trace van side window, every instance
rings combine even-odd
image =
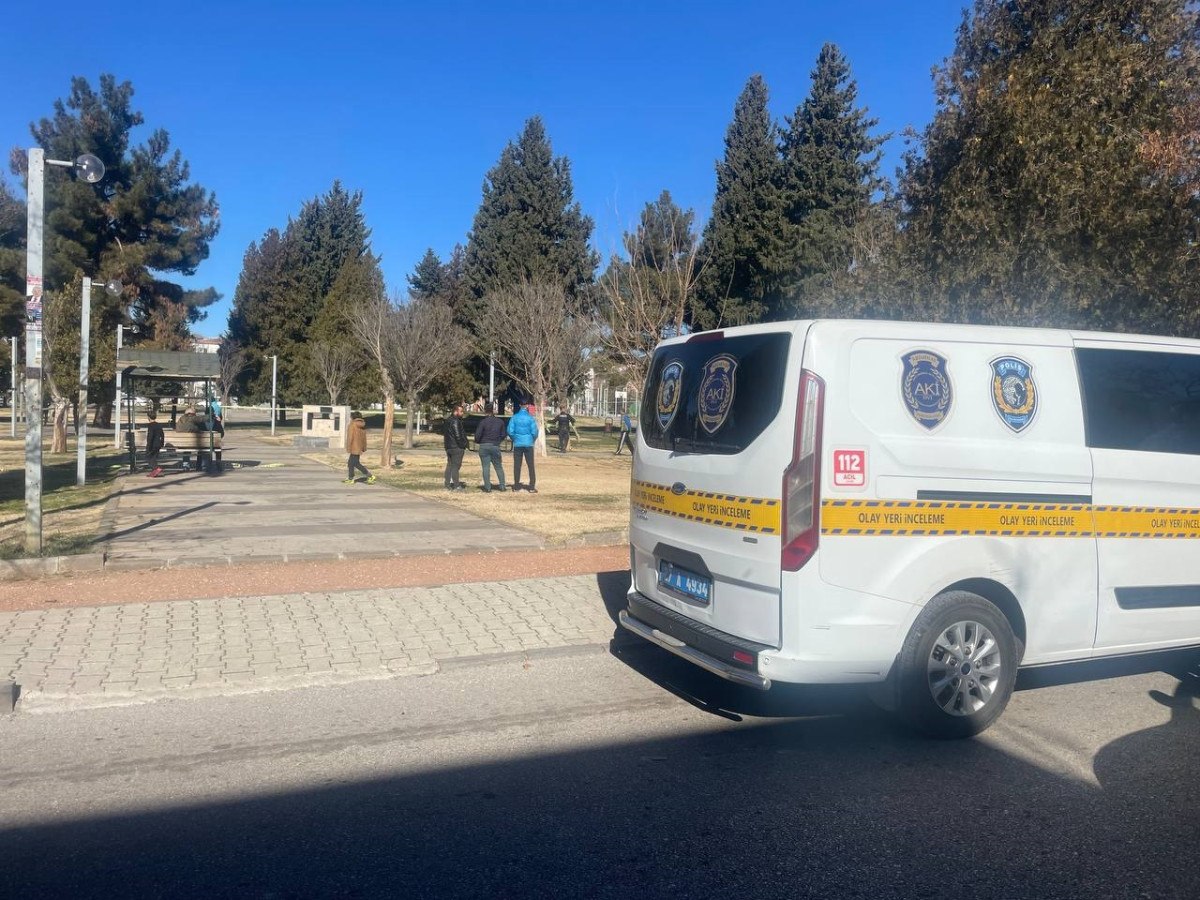
[[[660,347],[651,362],[645,386],[640,416],[640,429],[644,440],[652,447],[683,453],[735,455],[750,445],[776,417],[780,410],[791,334],[784,332],[771,332],[752,335],[692,341]],[[732,392],[725,404],[717,404],[703,415],[699,395],[706,382],[705,367],[718,357],[725,357],[727,373],[732,359]],[[668,386],[660,392],[667,367]],[[666,405],[660,414],[660,400]]]
[[[1082,385],[1087,441],[1088,447],[1200,455],[1200,354],[1127,350],[1077,348],[1075,352]]]

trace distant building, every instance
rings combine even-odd
[[[202,337],[193,339],[193,345],[195,352],[215,354],[219,353],[222,343],[222,338],[213,338]]]

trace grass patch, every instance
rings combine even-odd
[[[77,463],[74,448],[63,454],[43,453],[42,531],[44,556],[70,555],[89,551],[98,531],[105,504],[109,498],[119,487],[118,475],[125,470],[127,456],[102,440],[88,450],[87,460],[87,484],[81,488],[75,485]],[[24,557],[25,499],[24,440],[0,439],[0,558],[10,559]]]
[[[375,450],[369,449],[362,460],[383,484],[413,492],[477,514],[538,533],[552,543],[560,543],[592,533],[626,530],[629,520],[630,456],[588,453],[562,455],[553,449],[547,457],[536,459],[538,494],[504,492],[482,493],[482,472],[477,453],[468,451],[459,474],[469,489],[457,493],[444,490],[445,454],[440,448],[398,449],[394,452],[405,464],[390,471],[378,469],[378,435],[372,435]],[[339,473],[345,473],[345,454],[331,452],[313,452],[308,457],[326,464]],[[513,473],[511,452],[503,454],[506,483],[511,486]]]

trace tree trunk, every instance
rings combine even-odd
[[[384,394],[384,425],[380,464],[383,469],[393,469],[393,437],[395,410],[395,396],[394,391],[389,384]]]
[[[51,453],[64,453],[68,452],[67,441],[67,421],[71,406],[70,402],[64,397],[55,397],[52,404],[53,418],[53,433],[51,449]]]
[[[406,449],[412,449],[414,446],[414,428],[418,398],[414,392],[409,392],[406,396],[406,416],[405,441],[404,445]]]
[[[546,435],[546,417],[545,412],[546,408],[547,396],[546,392],[542,391],[536,395],[538,411],[537,410],[538,432],[538,437],[536,443],[536,454],[540,457],[545,457],[548,455]]]

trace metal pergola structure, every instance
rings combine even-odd
[[[212,383],[220,378],[220,360],[216,354],[187,351],[166,351],[148,350],[137,347],[123,347],[118,351],[116,366],[122,377],[126,410],[126,442],[130,455],[130,471],[133,471],[136,454],[135,388],[138,382],[157,381],[180,383],[204,383],[204,395],[208,404],[213,398]],[[211,426],[209,432],[209,460],[213,459],[215,442]]]

